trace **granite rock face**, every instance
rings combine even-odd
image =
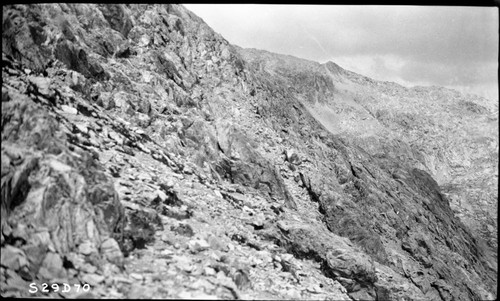
[[[331,63],[324,65],[233,46],[181,5],[156,5],[36,4],[3,6],[2,57],[2,171],[0,288],[3,297],[182,298],[373,300],[483,300],[496,298],[496,254],[456,216],[450,205],[450,195],[463,196],[487,182],[449,190],[466,179],[446,156],[438,157],[428,150],[443,144],[422,142],[423,150],[415,150],[407,140],[396,140],[396,134],[411,132],[419,138],[422,115],[409,114],[401,103],[401,112],[378,107],[380,102],[361,97],[370,92],[385,93],[391,102],[408,91],[396,88],[386,91],[371,80],[346,71]],[[471,165],[492,163],[495,146],[488,134],[471,145],[482,152],[475,157],[464,151],[453,160],[469,158]],[[486,123],[496,107],[460,95],[459,106]],[[90,292],[28,291],[32,282],[39,286],[43,283],[90,284]],[[353,125],[349,118],[358,115],[362,108],[374,114],[372,124]],[[322,105],[327,110],[345,110],[333,120],[321,115],[316,107]],[[374,131],[372,136],[355,135],[365,127]],[[357,93],[360,99],[355,106],[345,99]],[[414,97],[426,98],[427,89],[416,90]],[[336,129],[324,120],[338,121]],[[425,128],[443,136],[434,126]],[[392,133],[383,141],[381,133]]]

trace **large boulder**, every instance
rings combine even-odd
[[[233,183],[237,183],[255,188],[259,190],[268,192],[272,196],[285,200],[288,205],[297,208],[279,173],[274,166],[261,155],[256,150],[247,136],[233,123],[218,120],[216,123],[217,143],[221,153],[221,158],[217,164],[216,169],[223,178],[227,178]]]
[[[221,179],[256,189],[267,195],[283,200],[292,208],[296,208],[296,204],[275,167],[258,152],[250,139],[234,123],[220,120],[216,120],[214,126],[203,120],[185,121],[187,122],[181,133],[181,138],[187,146],[195,150],[192,155],[201,167],[205,161],[213,166],[215,171]]]

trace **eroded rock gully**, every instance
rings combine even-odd
[[[314,76],[316,65],[288,57],[278,70],[265,65],[274,61],[274,55],[236,48],[181,5],[145,5],[43,4],[3,6],[2,38],[2,173],[0,289],[2,297],[173,298],[372,300],[481,300],[496,298],[496,254],[457,218],[440,186],[447,176],[435,177],[440,158],[422,157],[403,141],[396,144],[394,137],[371,148],[367,141],[325,123],[314,106],[347,102],[338,95],[343,69],[331,63],[325,67],[331,77]],[[43,284],[90,284],[90,291],[41,291]],[[387,121],[383,130],[400,131],[393,123],[407,124],[413,122],[411,113],[402,119],[383,119],[387,112],[379,110],[371,118]],[[474,98],[462,103],[487,119],[493,109]],[[368,99],[360,105],[373,114],[375,103]],[[409,163],[396,158],[404,152],[418,163]],[[358,83],[365,79],[346,72]],[[30,292],[32,282],[39,286],[35,293]],[[290,78],[290,70],[301,71]],[[425,88],[418,97],[427,97]],[[456,197],[465,196],[454,190]]]

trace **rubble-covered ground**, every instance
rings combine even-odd
[[[496,255],[456,217],[446,196],[428,171],[405,164],[390,172],[387,159],[374,156],[361,142],[346,138],[322,124],[303,98],[277,77],[260,72],[253,62],[183,6],[134,4],[36,4],[3,6],[2,44],[1,229],[0,290],[2,297],[123,298],[382,300],[493,300],[496,296]]]

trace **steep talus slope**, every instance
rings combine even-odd
[[[455,216],[427,165],[414,166],[366,147],[366,143],[341,135],[315,113],[315,104],[329,106],[338,96],[338,88],[331,79],[340,78],[343,71],[337,66],[327,66],[329,77],[309,62],[289,57],[283,60],[301,72],[291,81],[285,64],[269,59],[269,66],[231,45],[199,18],[179,5],[140,5],[46,4],[7,6],[3,8],[2,43],[2,213],[0,279],[2,296],[99,297],[135,298],[316,299],[354,300],[377,299],[450,300],[493,299],[496,294],[496,265],[482,245]],[[91,291],[42,291],[42,283],[90,284]],[[347,95],[342,102],[346,111],[368,107],[368,102],[355,104]],[[405,141],[399,146],[382,144],[396,154],[403,153]],[[31,282],[39,286],[35,293],[29,292]]]
[[[496,232],[497,220],[498,135],[498,103],[473,95],[463,95],[455,91],[438,87],[422,87],[406,88],[394,83],[377,81],[346,70],[331,62],[323,64],[253,49],[238,49],[250,64],[290,89],[291,94],[305,105],[311,113],[332,133],[338,134],[362,147],[372,155],[386,161],[387,170],[397,174],[398,165],[426,170],[438,183],[450,201],[452,207],[464,223],[486,240],[493,249],[497,248]]]

